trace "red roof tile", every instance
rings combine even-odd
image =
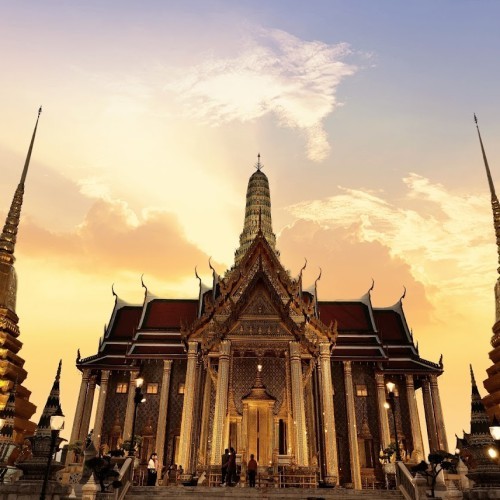
[[[144,320],[142,327],[146,329],[159,329],[180,328],[181,322],[190,323],[196,320],[198,308],[198,300],[181,300],[159,299],[155,299],[148,304]]]
[[[361,302],[320,302],[319,305],[320,320],[326,325],[335,320],[338,322],[338,331],[373,331],[367,306]]]
[[[380,310],[374,309],[374,316],[380,338],[383,343],[390,342],[408,343],[408,341],[404,328],[401,316],[395,310]]]
[[[142,311],[142,307],[130,306],[125,306],[118,310],[110,331],[108,339],[131,339],[138,325]]]

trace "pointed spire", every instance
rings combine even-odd
[[[272,230],[271,201],[268,177],[262,171],[263,166],[261,163],[259,153],[257,163],[255,166],[257,170],[252,174],[248,182],[246,197],[246,205],[243,231],[240,236],[240,245],[235,254],[235,264],[238,265],[257,235],[263,235],[273,250],[279,255],[279,253],[276,249],[276,237]]]
[[[60,393],[60,379],[62,364],[62,360],[60,360],[52,388],[48,397],[35,433],[36,436],[50,436],[51,432],[50,422],[50,418],[60,407],[60,401],[59,397]]]
[[[40,115],[42,110],[41,106],[38,111],[38,115],[32,136],[24,166],[20,181],[14,195],[11,205],[0,239],[0,253],[6,254],[11,258],[7,259],[13,264],[14,258],[14,251],[18,230],[24,193],[24,186],[29,166],[35,138]]]
[[[489,485],[500,485],[500,470],[496,462],[488,453],[490,448],[495,448],[495,443],[490,433],[490,422],[480,395],[477,386],[472,367],[470,365],[471,381],[472,388],[471,393],[471,420],[470,424],[471,428],[470,434],[464,434],[464,444],[465,448],[470,454],[475,467],[468,472],[467,477],[475,482],[474,488]]]
[[[493,219],[496,238],[498,258],[499,265],[500,263],[500,204],[496,194],[488,162],[480,132],[476,115],[474,113],[474,119],[479,139],[485,168],[489,186],[491,196],[491,200],[493,215]],[[500,265],[497,270],[500,275]]]

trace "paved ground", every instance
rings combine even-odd
[[[242,488],[238,487],[228,488],[221,488],[172,486],[168,487],[156,486],[158,487],[133,487],[124,498],[131,500],[142,498],[181,498],[185,500],[216,499],[231,499],[288,500],[368,500],[372,499],[379,500],[401,500],[405,498],[399,491],[391,490],[363,490],[359,491],[340,488],[336,489],[328,489],[264,488]]]

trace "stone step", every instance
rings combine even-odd
[[[144,498],[181,498],[185,500],[218,499],[225,499],[294,500],[402,500],[405,499],[399,490],[355,490],[340,488],[333,489],[315,488],[306,489],[296,488],[265,488],[217,487],[211,488],[207,487],[163,486],[150,487],[142,486],[137,486],[130,489],[125,498],[129,500]]]

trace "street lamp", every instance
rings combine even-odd
[[[492,423],[489,429],[491,435],[495,441],[499,441],[500,439],[500,424],[497,419],[496,415],[494,415]]]
[[[134,404],[134,408],[133,421],[132,426],[131,439],[128,456],[135,457],[135,431],[137,411],[139,404],[145,401],[144,395],[142,392],[142,387],[144,380],[141,376],[135,379],[136,388],[135,386]]]
[[[396,457],[396,461],[401,461],[401,456],[399,447],[399,443],[397,431],[396,415],[395,402],[395,393],[394,395],[395,384],[392,382],[388,382],[386,385],[388,392],[388,398],[389,396],[388,402],[392,411],[393,417],[394,432],[395,434],[396,448],[395,453]]]
[[[50,418],[51,438],[50,449],[41,492],[40,496],[40,500],[45,500],[45,495],[51,467],[53,456],[55,452],[56,442],[60,432],[64,427],[64,416],[59,405],[54,414]]]

